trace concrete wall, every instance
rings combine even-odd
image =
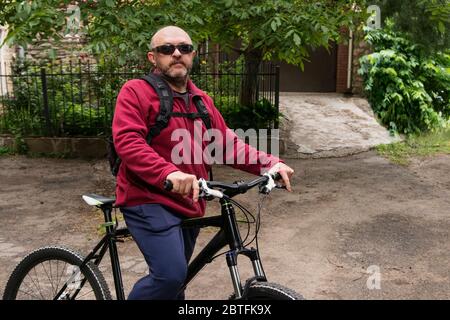
[[[107,153],[107,144],[105,138],[58,138],[36,137],[28,137],[24,139],[30,153],[37,153],[59,155],[64,155],[72,157],[91,158],[105,158]],[[13,137],[8,135],[0,135],[0,146],[5,146],[12,149],[15,149],[15,142]]]
[[[76,157],[92,159],[102,159],[106,158],[107,152],[107,143],[105,138],[60,138],[38,137],[28,137],[24,139],[30,153],[36,153],[52,155],[58,155],[72,157]],[[272,153],[276,155],[285,153],[285,145],[279,137],[278,129],[272,132],[267,134],[266,141],[261,144],[253,146],[261,148],[265,151]],[[10,135],[0,135],[0,147],[7,147],[11,149],[15,149],[15,139]],[[245,142],[252,144],[252,142],[258,141],[256,136],[251,136],[250,140]],[[246,139],[250,139],[248,135]],[[245,140],[245,135],[243,137]]]
[[[7,74],[11,74],[10,67],[11,60],[14,56],[15,52],[13,48],[8,47],[5,45],[0,48],[0,74],[2,75]],[[0,77],[0,96],[5,95],[12,90],[12,84],[8,81],[6,77]],[[7,31],[6,27],[0,26],[0,45],[6,37]]]

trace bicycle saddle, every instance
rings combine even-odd
[[[85,195],[82,195],[83,200],[88,204],[92,206],[96,206],[109,205],[114,203],[115,202],[115,198],[110,198],[95,194],[89,194]]]

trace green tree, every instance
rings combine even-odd
[[[74,31],[75,18],[73,19],[74,11],[69,9],[71,5],[76,4],[79,9],[79,28],[78,33],[86,38],[86,50],[96,55],[116,57],[123,64],[127,59],[134,60],[143,60],[148,50],[152,34],[161,26],[176,22],[173,14],[169,9],[171,3],[173,8],[185,8],[181,12],[180,21],[186,18],[191,1],[180,1],[175,2],[162,0],[146,1],[138,1],[134,0],[126,1],[104,0],[105,1],[85,0],[79,1],[36,0],[32,1],[2,1],[0,13],[0,25],[8,25],[8,34],[4,42],[9,45],[16,44],[26,47],[38,41],[51,41],[57,44],[67,35]]]
[[[241,105],[250,105],[255,102],[256,82],[259,66],[264,59],[276,59],[301,66],[308,57],[308,49],[322,47],[328,48],[330,41],[337,40],[341,37],[340,29],[345,26],[352,26],[364,10],[354,10],[363,7],[365,1],[331,1],[327,0],[315,1],[308,1],[304,0],[290,1],[257,0],[253,1],[223,0],[210,0],[206,6],[204,29],[212,41],[220,44],[224,47],[238,52],[244,56],[246,75],[243,80],[241,94]]]
[[[421,46],[422,50],[432,52],[447,50],[450,46],[450,0],[378,0],[374,2],[380,6],[383,20],[390,19],[394,21],[394,27],[396,31],[400,31],[408,37],[412,42]]]
[[[195,42],[211,40],[224,48],[235,50],[244,56],[246,77],[243,78],[241,93],[241,104],[245,106],[255,104],[258,68],[264,59],[277,59],[301,66],[308,57],[309,48],[328,47],[331,41],[341,38],[341,27],[354,25],[360,15],[365,14],[365,0],[319,0],[315,1],[303,0],[251,0],[247,1],[229,0],[154,0],[150,1],[134,0],[107,0],[101,1],[85,0],[78,1],[82,31],[88,40],[88,49],[94,53],[104,55],[111,55],[123,62],[127,59],[143,59],[149,48],[150,37],[159,27],[170,24],[175,24],[189,31]],[[73,13],[69,13],[66,8],[75,1],[35,0],[31,1],[2,1],[3,7],[0,14],[0,24],[7,24],[10,31],[6,43],[30,44],[35,39],[51,39],[55,41],[61,40],[63,34],[72,31],[67,26],[67,21]]]

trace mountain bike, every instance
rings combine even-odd
[[[199,179],[200,198],[208,200],[219,199],[221,206],[221,215],[196,218],[186,218],[181,223],[182,228],[192,228],[216,227],[220,229],[191,262],[188,267],[187,277],[180,291],[184,289],[205,265],[221,255],[225,256],[234,290],[228,299],[257,300],[261,299],[282,300],[302,300],[302,296],[294,291],[279,284],[268,282],[261,261],[258,249],[258,232],[260,228],[260,215],[262,200],[275,188],[283,188],[274,182],[280,178],[267,173],[251,181],[228,183]],[[3,296],[5,300],[25,299],[62,300],[89,299],[106,300],[113,298],[103,275],[98,267],[105,254],[109,251],[116,296],[119,301],[125,298],[118,252],[116,244],[131,236],[127,228],[119,226],[117,217],[113,218],[114,205],[115,199],[93,194],[81,196],[87,204],[100,208],[104,216],[106,233],[86,257],[69,248],[60,246],[45,246],[31,252],[16,266],[7,283]],[[257,186],[261,197],[256,216],[232,198],[238,194],[242,194]],[[251,262],[255,275],[242,283],[238,269],[237,260],[238,255],[246,256]],[[252,239],[247,241],[250,231],[250,226],[243,241],[234,207],[241,209],[245,216],[247,225],[255,223],[255,233]],[[170,191],[172,187],[171,181],[165,181],[165,189]],[[228,245],[228,250],[218,254],[218,252]],[[255,241],[256,247],[247,248]]]

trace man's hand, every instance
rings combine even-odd
[[[273,174],[278,172],[280,175],[282,179],[282,184],[286,186],[286,188],[289,192],[293,192],[292,191],[290,183],[290,179],[294,173],[294,170],[288,166],[283,163],[279,162],[269,169],[268,173]]]
[[[187,174],[180,171],[176,171],[169,174],[166,179],[171,181],[173,185],[172,192],[178,193],[185,197],[187,197],[192,191],[193,195],[193,201],[196,202],[198,201],[199,193],[199,183],[195,175]]]

